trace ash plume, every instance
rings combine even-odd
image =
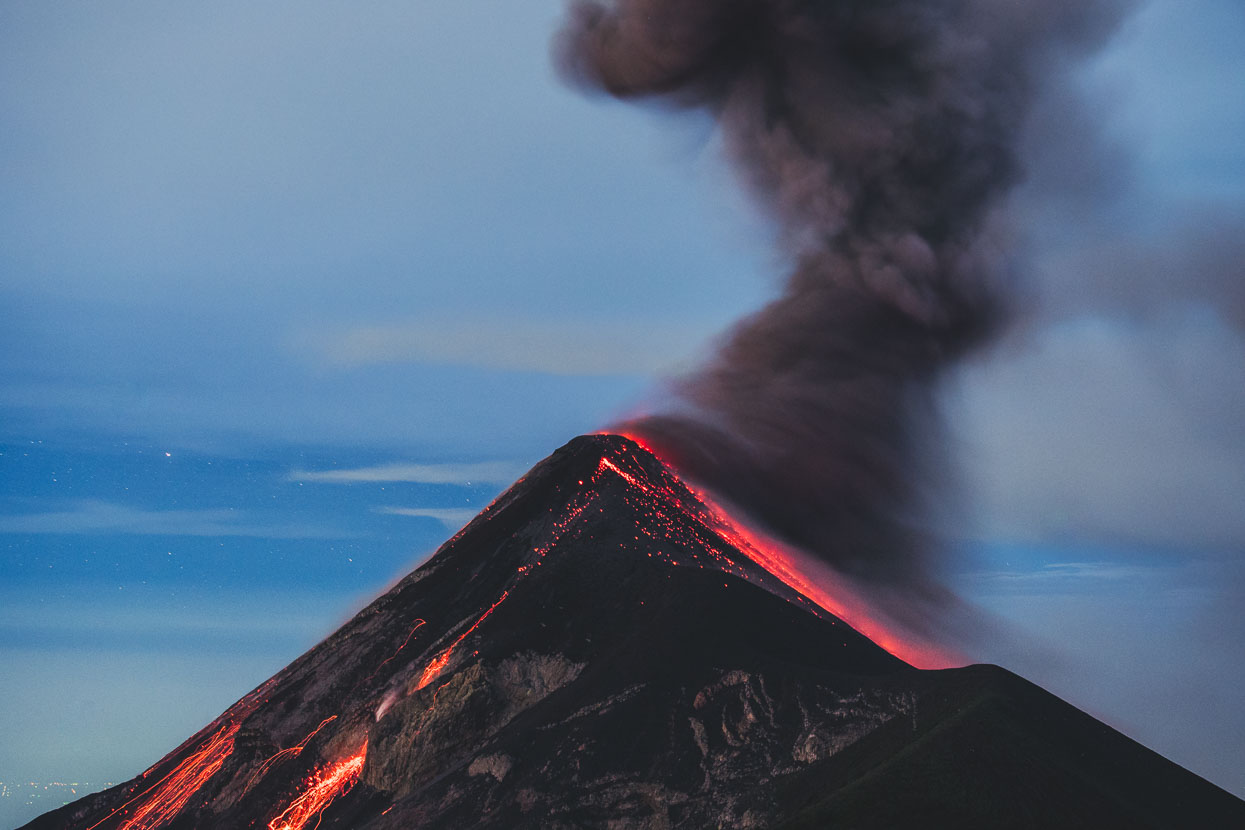
[[[623,99],[649,98],[713,114],[745,183],[780,225],[782,242],[793,266],[780,297],[736,326],[704,370],[675,382],[670,410],[623,425],[648,440],[684,473],[722,495],[778,535],[868,586],[937,598],[936,546],[919,518],[927,474],[939,451],[931,393],[941,374],[963,355],[989,341],[1009,318],[1007,261],[1000,241],[1008,227],[1006,196],[1021,178],[1018,148],[1032,102],[1076,60],[1089,54],[1115,29],[1125,4],[1092,0],[587,0],[573,4],[557,50],[564,72],[578,83]]]

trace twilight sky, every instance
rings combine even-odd
[[[0,4],[0,664],[0,781],[124,781],[319,639],[422,558],[525,468],[567,440],[659,396],[662,377],[694,365],[717,333],[770,296],[783,269],[770,226],[737,190],[708,120],[583,97],[556,78],[548,48],[564,7],[560,0],[373,2],[15,2]],[[962,555],[953,586],[983,610],[994,632],[973,656],[1016,670],[1229,790],[1245,796],[1245,706],[1245,305],[1245,11],[1237,0],[1149,0],[1076,82],[1083,102],[1043,101],[1026,144],[1030,180],[1017,196],[1016,265],[1028,300],[1009,336],[946,384],[946,407],[962,505],[943,520]],[[0,826],[22,821],[33,809],[0,801]]]

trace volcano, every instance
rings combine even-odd
[[[656,457],[628,437],[596,435],[577,438],[536,466],[417,569],[339,629],[133,780],[48,813],[26,826],[32,830],[153,830],[157,828],[480,828],[1147,827],[1245,827],[1245,803],[1011,673],[991,665],[922,671],[877,645],[800,590],[800,583],[756,550]]]

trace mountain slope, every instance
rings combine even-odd
[[[1066,816],[1093,816],[1097,826],[1184,826],[1176,818],[1245,820],[1245,804],[1008,673],[990,666],[926,673],[894,657],[757,566],[707,509],[651,454],[619,435],[578,437],[532,470],[423,565],[320,644],[242,700],[137,779],[39,818],[28,828],[293,828],[630,827],[914,826],[932,815],[973,825],[1053,826]],[[1066,810],[1051,810],[1053,794],[1061,794]]]
[[[881,729],[837,757],[785,781],[779,797],[791,808],[792,819],[780,825],[787,830],[829,827],[882,828],[953,826],[964,828],[1209,828],[1238,826],[1245,813],[1244,803],[1023,679],[996,666],[979,666],[925,673],[912,725],[902,736]]]

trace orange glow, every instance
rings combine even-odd
[[[311,740],[329,723],[336,719],[338,715],[333,715],[323,720],[310,734],[297,744],[276,753],[264,761],[249,778],[246,788],[248,790],[274,766],[284,761],[299,756]]]
[[[315,819],[314,827],[318,827],[322,813],[336,798],[349,792],[359,779],[366,758],[367,746],[366,741],[360,750],[350,757],[317,771],[306,780],[304,791],[279,815],[271,820],[268,825],[269,830],[303,830]]]
[[[431,683],[447,665],[456,647],[480,625],[510,594],[507,589],[495,603],[480,616],[472,626],[432,660],[426,666],[414,690],[423,689]]]
[[[246,695],[214,722],[189,739],[166,757],[174,757],[189,747],[197,747],[168,773],[87,829],[94,830],[114,818],[118,819],[117,830],[154,830],[170,821],[188,802],[223,766],[234,750],[234,740],[243,721],[267,700],[266,694],[278,682],[278,676],[274,676]],[[142,772],[139,779],[147,779],[163,766],[165,758]],[[223,722],[222,726],[196,746],[195,740]]]
[[[736,521],[711,500],[704,491],[694,491],[699,499],[709,507],[723,524],[723,534],[729,542],[767,571],[895,656],[919,668],[946,668],[963,662],[939,647],[904,636],[890,629],[870,611],[866,602],[847,587],[845,581],[836,586],[837,592],[833,594],[817,580],[799,560],[798,555],[781,544]]]
[[[381,662],[373,676],[385,665],[392,661],[409,643],[418,629],[427,622],[422,619],[417,619],[413,627],[408,634],[402,645],[392,655]]]
[[[93,830],[119,814],[124,818],[117,826],[118,830],[154,830],[171,820],[200,788],[218,772],[234,749],[234,739],[239,728],[239,721],[232,721],[224,726],[159,781],[130,800],[88,829]]]
[[[646,490],[650,489],[636,478],[623,470],[615,463],[611,460],[607,458],[602,458],[598,469],[603,468],[613,471],[633,486]]]
[[[898,631],[896,626],[888,625],[842,577],[836,578],[833,590],[825,582],[830,573],[819,576],[813,571],[830,569],[816,567],[802,554],[735,519],[704,490],[679,479],[711,515],[717,535],[790,588],[847,624],[893,655],[918,668],[943,668],[964,664],[964,660],[950,651]],[[607,458],[601,464],[616,472],[631,484],[649,492],[653,490],[625,472]],[[674,468],[638,435],[622,434],[655,456],[674,474]],[[683,506],[674,493],[662,493],[674,499],[676,505]]]
[[[406,647],[410,643],[418,629],[427,623],[422,619],[416,619],[413,626],[402,644],[395,652],[379,664],[371,674],[357,685],[365,685],[375,678],[380,672],[383,667],[395,659]]]
[[[534,549],[535,559],[517,568],[516,575],[509,588],[477,619],[473,625],[427,664],[414,686],[407,689],[406,694],[425,688],[435,680],[447,666],[457,646],[479,627],[508,596],[511,589],[536,566],[542,564],[544,558],[576,521],[596,499],[596,491],[590,491],[575,497],[568,505],[565,514],[553,524],[551,537],[545,544]],[[385,698],[378,707],[375,717],[379,721],[399,697],[391,695]]]
[[[430,686],[448,666],[456,649],[492,614],[522,579],[544,563],[544,558],[596,503],[603,477],[616,477],[628,485],[622,499],[638,513],[633,536],[618,543],[621,549],[641,551],[672,566],[709,568],[753,582],[776,589],[779,582],[792,592],[791,600],[831,614],[900,659],[920,668],[945,667],[964,663],[951,653],[902,633],[897,626],[887,624],[841,576],[824,574],[815,562],[735,519],[706,492],[682,481],[672,467],[636,436],[623,435],[659,459],[670,478],[652,477],[645,472],[643,459],[634,452],[625,450],[601,458],[589,479],[576,481],[581,488],[559,511],[546,542],[532,550],[533,556],[519,566],[509,587],[473,624],[427,663],[418,679],[406,688],[405,695]],[[390,694],[379,705],[375,716],[379,720],[402,695]],[[723,548],[734,548],[761,570],[759,574]]]

